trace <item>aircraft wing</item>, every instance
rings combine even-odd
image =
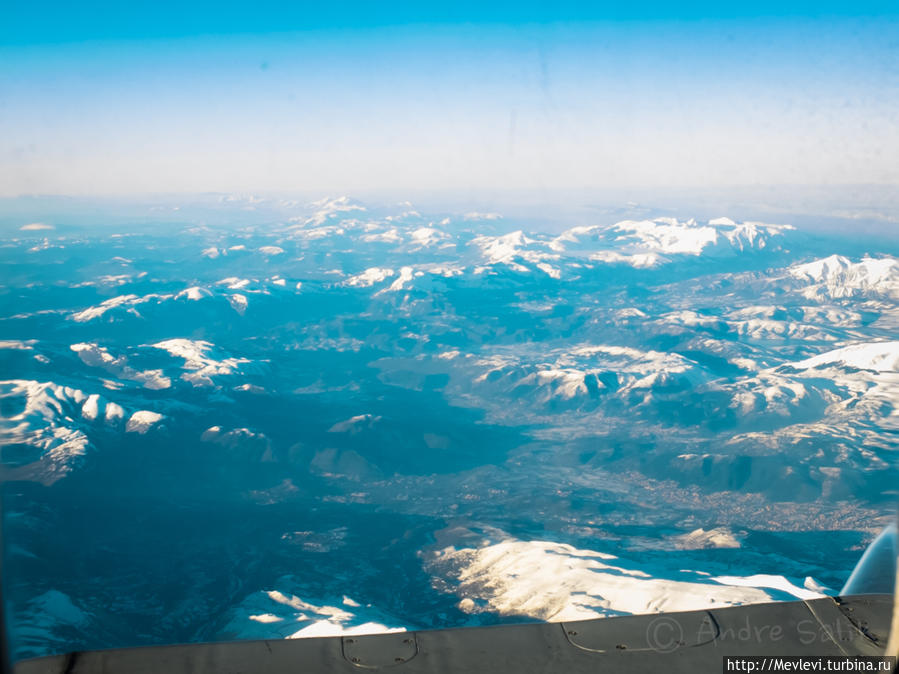
[[[631,616],[562,623],[539,623],[392,633],[375,635],[209,643],[83,652],[19,661],[14,674],[262,674],[309,674],[389,670],[397,674],[502,673],[558,672],[568,674],[609,672],[614,674],[723,672],[723,656],[771,656],[882,655],[889,635],[892,601],[891,595],[862,595],[760,604],[698,611]]]

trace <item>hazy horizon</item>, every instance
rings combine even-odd
[[[0,149],[0,196],[53,193],[83,196],[176,192],[455,193],[506,191],[670,190],[689,185],[726,189],[734,185],[863,184],[899,184],[897,110],[897,11],[875,3],[845,8],[827,4],[788,10],[763,5],[726,9],[697,4],[673,10],[651,5],[638,12],[575,5],[432,8],[390,4],[375,11],[351,2],[339,12],[320,8],[195,4],[180,10],[163,3],[147,9],[89,5],[75,13],[61,5],[39,13],[19,6],[0,35],[0,123],[6,131]]]
[[[147,222],[220,225],[284,221],[309,210],[313,202],[345,195],[377,209],[403,203],[427,212],[457,215],[472,212],[492,212],[502,217],[490,223],[495,231],[560,231],[574,225],[608,225],[627,219],[650,219],[660,217],[705,220],[720,217],[792,225],[811,233],[842,233],[896,240],[899,220],[899,200],[891,186],[869,185],[843,185],[839,186],[748,186],[723,188],[554,190],[438,191],[362,190],[355,192],[340,191],[223,192],[113,195],[91,196],[35,195],[0,198],[0,229],[7,232],[37,223],[48,226],[46,230],[31,230],[29,234],[62,234],[67,228],[130,223],[131,228]]]

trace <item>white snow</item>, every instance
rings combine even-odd
[[[99,416],[102,400],[99,394],[90,394],[82,406],[82,415],[86,420],[93,421]]]
[[[889,372],[899,372],[899,341],[890,341],[886,342],[873,342],[851,345],[824,353],[798,362],[790,363],[791,368],[804,369],[820,368],[830,366],[855,368],[884,373]]]
[[[88,308],[72,315],[72,319],[78,322],[86,322],[100,317],[107,311],[115,307],[133,303],[139,299],[137,295],[130,294],[116,297],[103,301],[100,305]]]
[[[618,231],[630,235],[630,239],[635,239],[638,246],[665,254],[685,254],[700,255],[706,247],[718,242],[718,229],[713,226],[704,227],[689,223],[677,223],[673,224],[654,221],[622,221],[613,227]]]
[[[218,285],[225,285],[232,290],[239,290],[245,288],[250,284],[250,280],[237,277],[227,277],[217,282]]]
[[[479,248],[487,264],[498,263],[511,263],[516,256],[521,254],[522,249],[535,241],[527,237],[522,231],[518,230],[505,235],[497,236],[479,236],[473,239],[471,244]]]
[[[622,263],[638,268],[655,267],[671,261],[671,256],[732,255],[751,250],[763,250],[792,227],[785,225],[775,225],[753,222],[737,223],[727,218],[717,218],[703,225],[694,220],[680,221],[674,218],[657,218],[653,220],[626,220],[610,226],[580,226],[569,229],[548,243],[549,248],[556,251],[577,251],[588,254],[590,260],[606,263]]]
[[[782,576],[762,574],[756,574],[748,577],[724,576],[712,577],[711,580],[724,585],[742,587],[765,588],[779,590],[802,600],[821,598],[826,595],[813,590],[798,587]]]
[[[431,572],[446,581],[460,599],[459,606],[463,611],[474,612],[485,609],[504,615],[527,615],[541,620],[564,621],[587,619],[622,613],[634,614],[667,611],[685,611],[739,604],[769,601],[771,596],[749,580],[739,587],[738,578],[719,578],[715,584],[697,574],[689,580],[666,579],[664,570],[647,567],[643,568],[609,554],[548,541],[508,539],[474,548],[447,547],[433,553],[428,565]],[[773,577],[752,577],[767,587],[774,587]],[[776,588],[784,589],[790,584],[784,579]]]
[[[242,316],[245,314],[248,304],[246,296],[236,293],[228,296],[228,299],[231,306],[238,314]]]
[[[90,307],[81,311],[72,314],[71,319],[77,322],[86,322],[100,317],[113,308],[125,306],[130,306],[128,312],[135,315],[139,315],[133,306],[153,301],[160,302],[171,299],[174,296],[170,294],[158,294],[153,293],[142,296],[131,294],[115,297],[104,301],[99,305]]]
[[[627,264],[635,268],[653,268],[665,263],[670,262],[670,259],[656,253],[643,253],[625,254],[615,251],[600,251],[590,255],[589,260],[594,261],[612,264]]]
[[[229,357],[217,359],[211,355],[215,345],[207,341],[176,338],[156,343],[153,347],[167,351],[173,356],[184,359],[184,368],[190,371],[182,375],[182,379],[198,386],[212,386],[214,383],[212,377],[220,375],[229,375],[239,373],[241,366],[251,362],[247,359]]]
[[[41,465],[37,475],[38,479],[48,484],[62,477],[73,469],[90,448],[88,439],[77,420],[82,417],[83,406],[91,397],[78,389],[61,386],[51,382],[40,382],[29,380],[0,381],[0,398],[9,400],[13,407],[4,416],[0,429],[0,445],[17,443],[34,447]],[[87,415],[92,413],[92,405],[88,402]]]
[[[284,249],[278,246],[268,245],[266,246],[262,246],[258,248],[259,252],[269,256],[280,255],[285,253]]]
[[[587,389],[585,382],[586,372],[576,369],[549,369],[540,370],[521,379],[519,383],[533,385],[545,389],[542,399],[546,401],[552,398],[571,399],[581,394],[587,394]]]
[[[0,349],[17,350],[33,350],[33,345],[37,343],[37,340],[0,340]]]
[[[396,274],[393,269],[377,267],[372,267],[359,274],[351,277],[344,281],[345,286],[368,287],[381,282]]]
[[[105,409],[105,419],[107,423],[112,424],[116,423],[124,419],[125,413],[123,408],[118,404],[111,402],[107,402]]]
[[[715,548],[737,548],[741,547],[739,540],[735,537],[733,533],[723,528],[715,528],[710,530],[706,530],[699,528],[689,533],[674,537],[678,548],[688,550]]]
[[[382,232],[366,234],[362,237],[362,241],[370,243],[376,242],[393,243],[400,243],[402,240],[402,236],[397,228],[391,228]]]
[[[206,297],[210,297],[212,294],[208,289],[195,286],[186,289],[176,294],[174,299],[186,298],[186,299],[195,301],[200,300]]]
[[[145,434],[163,418],[163,415],[147,410],[140,410],[133,413],[126,424],[126,432],[135,432],[141,434]]]
[[[422,227],[411,232],[412,241],[419,246],[426,247],[438,244],[450,238],[446,233],[431,227]]]
[[[412,281],[414,274],[414,268],[410,266],[405,266],[400,269],[398,277],[391,283],[391,285],[375,294],[380,295],[384,293],[394,291],[399,291]]]
[[[169,388],[171,384],[170,379],[164,375],[162,370],[153,370],[139,371],[132,368],[127,364],[127,360],[123,355],[117,358],[110,354],[106,348],[93,343],[78,343],[70,346],[71,350],[77,353],[80,359],[88,366],[101,368],[118,378],[139,382],[146,388],[152,390],[157,390]]]
[[[379,623],[367,622],[349,627],[345,627],[342,622],[332,619],[317,621],[286,637],[292,639],[303,638],[324,637],[377,634],[399,632],[405,632],[407,628],[401,627],[392,628]]]
[[[270,613],[255,615],[250,615],[249,619],[257,622],[265,624],[281,622],[284,619]]]
[[[822,296],[841,298],[870,294],[899,298],[899,259],[892,257],[873,258],[867,257],[856,263],[843,256],[833,255],[832,256],[807,263],[792,266],[787,271],[790,276],[807,284],[802,294],[812,299]]]
[[[548,264],[548,263],[541,262],[536,264],[536,267],[545,273],[552,278],[557,279],[561,279],[561,270]]]
[[[404,627],[391,625],[400,621],[373,607],[346,596],[326,597],[318,599],[303,599],[295,594],[278,590],[264,590],[247,597],[232,613],[232,617],[223,633],[226,638],[256,639],[277,638],[303,638],[324,636],[357,635],[405,631]],[[292,579],[286,577],[278,584],[297,585]]]
[[[315,210],[312,216],[305,220],[305,224],[317,226],[323,225],[327,221],[335,218],[342,214],[354,211],[364,212],[367,209],[359,203],[354,201],[346,196],[332,199],[326,198],[310,204]]]

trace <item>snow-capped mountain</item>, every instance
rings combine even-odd
[[[3,470],[6,479],[28,479],[51,485],[77,468],[91,449],[90,436],[92,428],[105,428],[120,432],[145,433],[162,421],[163,415],[149,410],[129,411],[98,393],[87,394],[81,390],[53,383],[24,380],[0,381],[0,398],[4,406],[3,423],[0,427],[0,440],[3,446]]]
[[[216,206],[236,215],[226,228],[196,219],[165,228],[19,229],[1,243],[0,256],[9,271],[1,289],[0,471],[10,486],[5,511],[14,647],[19,654],[227,638],[274,638],[612,615],[816,596],[838,591],[864,545],[894,512],[899,399],[899,247],[822,237],[786,225],[673,218],[573,222],[555,229],[484,210],[434,213],[409,203],[377,205],[337,196],[309,204],[285,200],[268,212],[266,198],[231,195]]]

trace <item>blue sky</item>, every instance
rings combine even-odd
[[[47,3],[13,3],[0,36],[0,194],[114,194],[211,191],[465,191],[861,183],[898,183],[899,19],[887,3],[857,3],[850,8],[825,3],[720,5],[641,4],[638,10],[585,3],[412,4],[283,4],[263,1],[252,3]]]

